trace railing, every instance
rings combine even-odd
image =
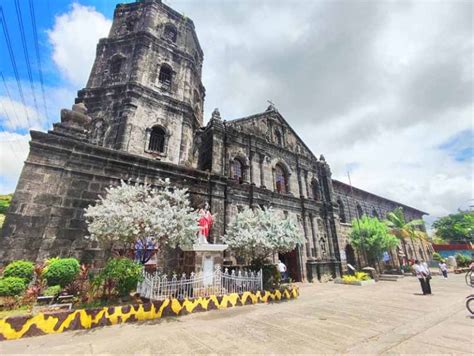
[[[144,276],[143,281],[138,284],[137,291],[142,297],[152,300],[161,300],[169,298],[176,298],[180,299],[189,298],[204,297],[212,295],[222,295],[232,293],[242,293],[246,291],[253,291],[262,290],[263,284],[262,275],[262,271],[257,272],[247,271],[237,271],[233,270],[229,273],[227,268],[222,271],[219,265],[213,272],[206,272],[192,273],[188,276],[183,273],[179,279],[175,273],[170,279],[166,275],[152,274],[143,271]]]

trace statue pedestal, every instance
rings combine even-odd
[[[195,244],[191,247],[187,248],[182,248],[184,254],[183,269],[186,274],[193,272],[197,273],[202,272],[205,274],[212,274],[216,265],[223,266],[223,252],[228,246],[224,244]]]

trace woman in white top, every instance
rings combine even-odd
[[[417,278],[419,279],[423,294],[423,295],[427,295],[431,294],[431,289],[427,281],[428,273],[428,271],[422,266],[418,260],[415,260],[414,266],[414,270]]]
[[[439,268],[442,274],[445,279],[448,277],[448,269],[446,264],[445,261],[441,261],[439,264]]]

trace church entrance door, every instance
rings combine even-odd
[[[355,253],[353,247],[349,244],[347,244],[345,248],[347,263],[353,265],[351,266],[355,267],[357,266],[356,262]]]
[[[298,265],[298,259],[297,250],[295,249],[292,251],[287,253],[281,254],[279,254],[279,259],[286,265],[289,276],[292,280],[297,282],[301,281],[300,276]]]

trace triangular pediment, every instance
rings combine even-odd
[[[282,115],[274,108],[270,106],[265,112],[260,113],[242,118],[237,119],[227,122],[227,125],[235,129],[235,130],[251,134],[277,146],[283,147],[293,152],[302,154],[302,155],[316,159],[316,157],[293,129]]]

